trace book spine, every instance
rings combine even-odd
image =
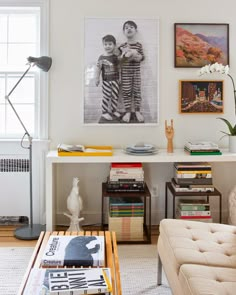
[[[201,170],[193,170],[195,169],[190,170],[186,170],[178,169],[180,170],[175,169],[175,173],[178,174],[200,174],[198,173],[205,174],[211,174],[212,170],[211,169]]]
[[[178,192],[214,192],[214,188],[199,188],[201,187],[197,188],[178,188],[174,187],[175,191]]]
[[[177,184],[183,184],[187,185],[196,184],[208,184],[212,185],[212,178],[179,178],[175,177],[175,182],[176,180]]]
[[[206,211],[210,210],[210,206],[208,205],[181,205],[180,203],[179,207],[181,211]]]
[[[114,168],[133,168],[142,167],[142,163],[138,162],[134,163],[111,163],[111,167]]]
[[[193,217],[198,216],[204,217],[207,216],[211,216],[211,212],[209,210],[205,211],[198,211],[192,210],[190,211],[179,211],[180,216],[189,216]]]
[[[212,174],[210,173],[176,173],[176,177],[179,178],[212,178]]]
[[[183,219],[209,219],[212,217],[210,216],[203,216],[200,215],[196,216],[178,216],[178,218]]]

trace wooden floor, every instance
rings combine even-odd
[[[24,240],[20,240],[15,238],[14,235],[14,231],[16,228],[16,226],[11,226],[3,225],[1,226],[0,227],[0,247],[34,247],[36,244],[37,240],[30,241]],[[156,244],[159,232],[158,231],[158,226],[152,226],[152,244]],[[64,227],[58,227],[57,230],[62,230],[64,231],[68,228]],[[84,228],[84,230],[95,230],[94,228],[91,228],[87,227],[89,228]],[[98,228],[95,229],[98,230],[100,229]]]

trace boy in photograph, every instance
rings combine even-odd
[[[129,123],[131,118],[132,102],[132,98],[137,122],[142,123],[144,122],[144,118],[140,111],[141,101],[142,101],[141,94],[141,82],[140,63],[144,60],[144,56],[142,44],[136,41],[135,39],[137,31],[137,24],[133,21],[127,20],[123,25],[123,32],[127,39],[127,41],[119,46],[120,55],[119,57],[121,64],[121,73],[122,91],[124,107],[126,112],[122,119],[123,122]]]
[[[105,51],[99,58],[97,63],[96,80],[96,86],[98,86],[100,82],[100,76],[102,72],[102,90],[103,94],[102,105],[102,118],[109,121],[113,120],[114,117],[119,119],[120,114],[117,110],[118,99],[119,93],[119,63],[117,55],[113,54],[116,48],[116,40],[114,36],[110,35],[105,35],[102,39],[104,50]]]

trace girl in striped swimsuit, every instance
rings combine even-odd
[[[144,122],[144,118],[140,111],[141,101],[142,101],[141,94],[141,83],[140,62],[144,60],[144,55],[142,45],[141,43],[135,41],[135,36],[137,32],[137,26],[135,22],[129,20],[124,23],[123,27],[123,31],[128,41],[118,46],[121,53],[120,57],[119,57],[121,65],[121,73],[122,91],[124,106],[126,112],[122,119],[125,122],[130,122],[132,106],[132,98],[134,102],[133,105],[134,105],[135,115],[138,122],[142,123]]]
[[[98,86],[100,81],[100,75],[102,72],[102,78],[103,82],[102,89],[103,94],[102,107],[102,117],[110,122],[114,118],[119,118],[120,114],[117,110],[118,99],[119,93],[119,83],[120,85],[119,76],[119,63],[117,55],[113,54],[116,46],[116,40],[114,36],[110,35],[106,35],[102,40],[105,52],[105,53],[100,56],[97,63],[96,86]]]

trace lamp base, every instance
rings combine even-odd
[[[18,239],[25,240],[36,240],[39,238],[41,231],[45,231],[46,227],[45,225],[37,224],[32,224],[34,225],[29,225],[16,229],[15,232],[14,236]]]

